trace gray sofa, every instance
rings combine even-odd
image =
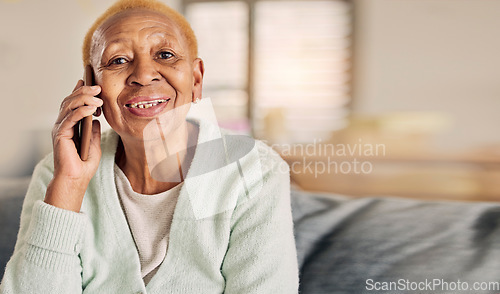
[[[29,182],[29,177],[24,177],[22,178],[14,178],[4,179],[0,178],[0,280],[3,275],[5,266],[12,253],[15,244],[18,228],[22,204]]]
[[[328,194],[311,193],[292,190],[292,205],[301,282],[300,293],[372,293],[378,290],[382,293],[496,293],[500,291],[500,258],[500,204],[494,203],[429,202],[392,198],[362,198],[358,199]],[[29,178],[0,180],[0,278],[13,249],[19,224],[19,215]],[[458,291],[458,287],[464,288],[468,290]],[[472,289],[479,286],[485,290]]]

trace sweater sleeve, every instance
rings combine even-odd
[[[4,276],[0,286],[0,294],[40,293],[82,293],[81,263],[79,256],[79,251],[81,247],[83,232],[87,221],[85,215],[69,211],[52,206],[43,202],[47,186],[53,176],[52,159],[49,155],[35,169],[23,205],[19,230],[14,252],[6,267]]]
[[[254,196],[248,198],[236,207],[232,217],[231,232],[229,246],[222,267],[222,272],[226,280],[225,294],[236,293],[298,293],[298,270],[296,249],[294,240],[290,198],[290,189],[289,168],[285,162],[269,149],[266,156],[261,157],[262,169],[262,185],[248,189],[258,189]]]

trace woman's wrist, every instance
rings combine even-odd
[[[68,210],[76,212],[80,212],[81,206],[86,189],[87,189],[88,183],[82,183],[82,181],[77,181],[72,179],[57,177],[55,176],[48,185],[44,201],[46,203],[59,208]]]

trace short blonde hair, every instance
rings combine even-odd
[[[92,38],[96,30],[107,20],[118,13],[131,9],[138,9],[138,8],[150,10],[164,15],[176,23],[185,37],[192,58],[196,58],[198,54],[197,40],[191,27],[184,16],[167,5],[156,0],[119,0],[110,7],[95,21],[86,34],[83,42],[82,55],[84,66],[91,64],[90,56],[92,43]]]

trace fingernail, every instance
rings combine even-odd
[[[102,99],[95,97],[93,97],[93,100],[97,103],[101,103],[101,105],[103,101],[102,100]]]
[[[95,85],[90,87],[92,88],[90,89],[95,90],[97,90],[101,87],[99,85]]]

